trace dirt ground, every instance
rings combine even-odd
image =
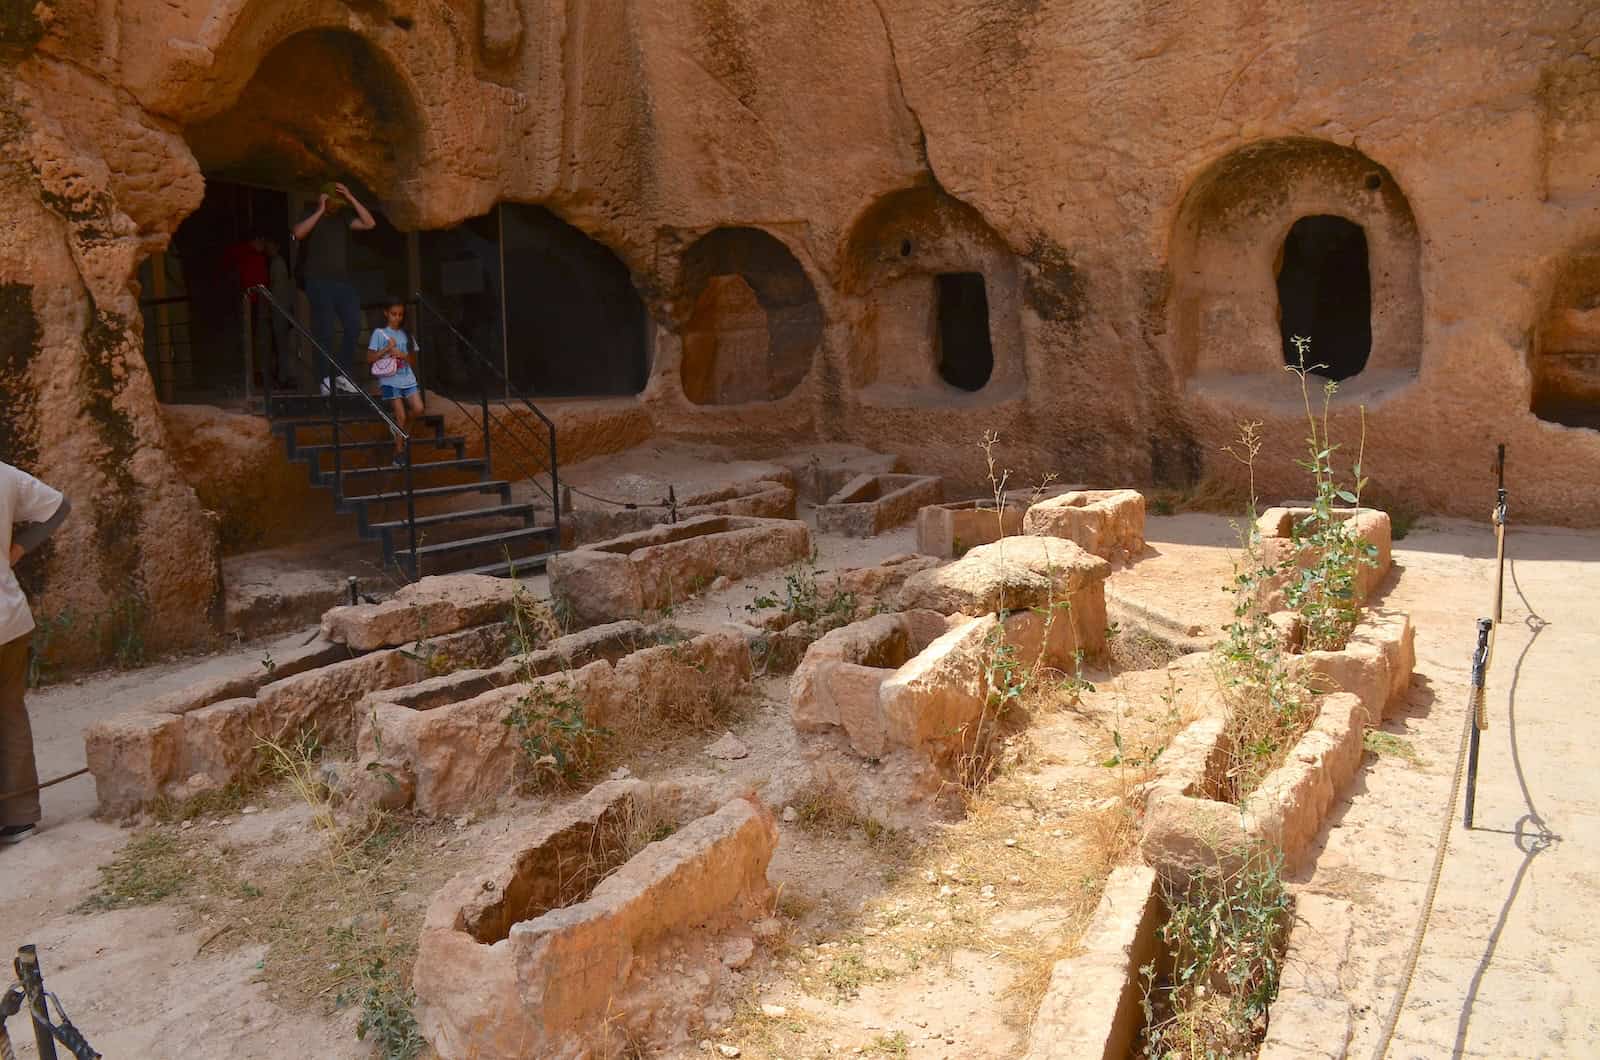
[[[900,1056],[1001,1058],[1022,1054],[1030,1011],[1053,959],[1067,952],[1097,897],[1107,858],[1126,846],[1115,798],[1171,729],[1173,711],[1148,679],[1093,672],[1096,690],[1039,712],[1007,771],[960,824],[912,836],[875,827],[868,807],[837,807],[810,790],[787,710],[785,681],[768,678],[729,726],[752,752],[737,762],[711,760],[702,750],[715,734],[681,735],[622,763],[637,776],[760,793],[776,809],[791,807],[770,872],[789,931],[704,1033],[750,1057]],[[1393,1056],[1440,1056],[1464,1042],[1466,1056],[1570,1056],[1600,1038],[1594,1007],[1578,1001],[1578,988],[1600,961],[1600,930],[1569,912],[1593,895],[1597,810],[1588,778],[1595,770],[1595,639],[1581,621],[1600,581],[1600,534],[1516,528],[1505,620],[1490,681],[1492,721],[1479,778],[1478,831],[1456,832],[1430,934]],[[368,1057],[354,1033],[355,1010],[295,990],[270,948],[241,924],[258,899],[194,891],[150,905],[77,912],[134,831],[94,820],[92,782],[86,777],[46,791],[44,828],[29,843],[0,851],[0,947],[38,943],[49,983],[98,1049],[108,1056]],[[1410,611],[1418,628],[1418,672],[1407,709],[1385,727],[1417,756],[1374,754],[1335,812],[1316,861],[1296,883],[1356,903],[1356,945],[1344,986],[1362,1009],[1352,1056],[1369,1053],[1419,906],[1455,757],[1474,618],[1489,607],[1493,539],[1481,524],[1430,521],[1398,544],[1386,602]],[[1116,596],[1207,629],[1228,617],[1219,591],[1231,575],[1232,528],[1219,516],[1150,517],[1148,561],[1112,577]],[[84,725],[263,652],[252,644],[221,656],[60,684],[29,697],[43,775],[80,766]],[[282,790],[191,824],[163,826],[180,841],[226,851],[232,880],[265,887],[320,851],[303,805]],[[485,814],[426,826],[393,898],[392,916],[409,924],[439,881],[471,862],[473,850],[542,804],[524,798]],[[776,571],[676,607],[669,620],[688,629],[713,629],[783,583]],[[866,541],[819,537],[819,569],[866,565],[914,547],[909,528]],[[1111,732],[1123,735],[1124,757],[1113,755]]]

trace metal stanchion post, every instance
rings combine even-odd
[[[27,1006],[33,1023],[39,1060],[58,1060],[35,945],[20,946],[14,965],[18,979],[23,989]]]
[[[1491,618],[1480,618],[1477,623],[1477,642],[1473,657],[1468,707],[1471,714],[1469,745],[1464,802],[1463,826],[1472,829],[1475,799],[1475,786],[1482,719],[1484,715],[1485,686],[1490,652],[1490,638],[1494,624]]]

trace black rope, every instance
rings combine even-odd
[[[636,510],[642,507],[656,507],[669,508],[673,507],[672,502],[665,498],[655,503],[619,501],[594,494],[573,485],[569,482],[563,485],[572,492],[596,501],[628,510]]]

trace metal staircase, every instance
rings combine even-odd
[[[419,295],[416,300],[453,334],[456,348],[476,371],[480,394],[474,408],[447,397],[481,432],[482,456],[467,456],[467,437],[444,434],[444,416],[433,412],[411,419],[409,434],[403,433],[378,401],[364,392],[317,396],[267,393],[263,401],[274,432],[282,437],[289,460],[306,464],[311,484],[331,491],[336,511],[355,514],[359,535],[380,544],[384,568],[412,581],[428,574],[465,572],[504,577],[539,570],[560,544],[560,507],[553,423],[525,397],[515,396],[546,430],[537,432],[503,406],[497,415],[488,401],[490,373],[500,373]],[[289,319],[321,369],[313,374],[342,377],[361,389],[283,307],[257,287],[266,304]],[[531,482],[531,500],[514,501],[513,480]],[[391,464],[395,437],[404,438],[405,465]],[[516,475],[496,478],[493,467],[497,459]],[[424,352],[434,348],[418,339]]]

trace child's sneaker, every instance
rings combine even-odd
[[[392,465],[395,467],[404,467],[406,464],[406,453],[402,450],[396,450],[392,459]]]

